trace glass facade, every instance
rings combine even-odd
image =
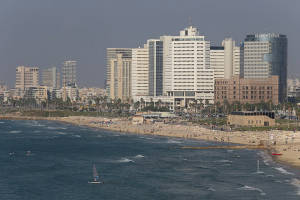
[[[279,99],[281,103],[286,99],[287,95],[287,39],[286,35],[268,33],[266,34],[257,34],[247,35],[243,45],[244,55],[244,64],[243,69],[241,69],[242,76],[245,78],[265,78],[274,75],[279,76]]]
[[[150,40],[148,44],[149,52],[149,95],[152,96],[161,96],[163,93],[163,43],[162,41],[154,40]]]

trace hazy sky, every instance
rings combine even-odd
[[[188,26],[189,17],[191,17],[193,25],[199,28],[200,32],[206,35],[214,44],[218,44],[226,37],[232,37],[239,42],[243,40],[248,33],[265,32],[273,32],[286,34],[289,42],[288,74],[300,74],[300,0],[46,0],[0,0],[0,80],[6,81],[10,86],[14,86],[15,78],[15,68],[19,65],[37,66],[41,69],[52,66],[61,67],[61,63],[66,59],[74,59],[78,61],[78,73],[80,85],[104,87],[105,69],[105,49],[109,47],[135,47],[142,46],[148,38],[157,38],[161,35],[177,35],[178,31]]]

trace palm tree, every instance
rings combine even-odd
[[[138,101],[137,100],[134,104],[134,109],[137,110],[138,110],[138,109],[140,106],[140,102]]]
[[[99,116],[100,103],[100,99],[101,98],[98,97],[94,98],[94,100],[96,105],[97,111],[97,116]]]
[[[141,108],[142,110],[145,106],[145,102],[143,98],[140,99]]]

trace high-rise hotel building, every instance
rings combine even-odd
[[[130,48],[107,48],[106,53],[106,87],[106,91],[108,95],[108,97],[116,96],[113,91],[111,94],[112,83],[113,85],[111,77],[113,77],[116,75],[111,75],[111,71],[112,67],[111,65],[113,59],[114,61],[117,59],[117,55],[120,54],[122,55],[122,58],[127,60],[127,63],[129,58],[131,61],[132,55],[132,49]],[[117,87],[115,83],[113,87]]]
[[[279,77],[279,101],[282,102],[286,99],[287,95],[287,39],[286,35],[277,34],[271,33],[267,33],[263,34],[255,34],[247,35],[243,45],[243,64],[241,68],[241,77],[247,79],[264,78],[268,78],[275,75]]]
[[[132,59],[123,57],[123,54],[119,53],[121,54],[116,54],[116,58],[112,58],[108,61],[110,61],[110,92],[109,94],[111,99],[121,99],[122,101],[126,101],[130,100],[131,96],[131,78],[132,76],[131,71],[131,67]]]
[[[20,66],[16,68],[16,79],[15,88],[17,89],[24,90],[31,87],[38,87],[39,85],[39,68],[37,67],[30,67]]]
[[[210,42],[204,35],[200,35],[197,28],[191,26],[181,31],[179,36],[162,36],[161,39],[163,41],[164,49],[164,70],[163,74],[164,82],[164,91],[167,96],[173,96],[176,101],[186,105],[192,100],[196,99],[207,100],[212,103],[214,98],[214,71],[210,66]]]
[[[149,54],[149,96],[162,96],[163,94],[163,41],[154,39],[152,39],[147,41],[148,48]]]
[[[149,93],[149,50],[147,45],[143,45],[145,46],[142,48],[133,48],[132,50],[132,54],[131,81],[131,92],[132,98],[136,101],[141,100],[137,97],[140,96],[147,96]]]

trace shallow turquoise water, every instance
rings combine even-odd
[[[266,155],[262,152],[254,150],[181,150],[180,146],[191,145],[200,146],[217,145],[209,142],[160,137],[125,134],[74,126],[60,123],[44,121],[0,121],[0,199],[19,200],[51,199],[64,200],[101,199],[159,199],[241,199],[300,199],[300,175],[297,170],[276,164]],[[96,164],[100,177],[106,183],[99,185],[92,185],[87,183],[92,177],[92,164]],[[258,158],[260,162],[260,168],[263,174],[256,174],[256,165]],[[26,151],[31,151],[31,155],[26,155]]]

